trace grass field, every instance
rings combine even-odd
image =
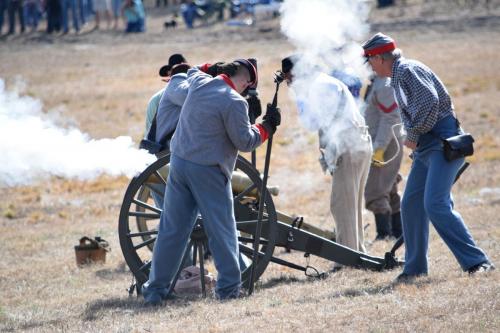
[[[56,177],[27,186],[0,188],[0,332],[26,331],[147,332],[175,331],[186,332],[314,331],[411,332],[498,332],[500,328],[500,276],[498,271],[473,278],[462,272],[453,256],[432,228],[429,249],[430,275],[410,285],[395,286],[390,283],[400,271],[374,272],[346,269],[323,280],[310,280],[297,271],[270,264],[252,297],[222,303],[211,298],[178,300],[158,309],[144,308],[141,299],[129,298],[126,290],[132,279],[120,250],[117,231],[118,214],[129,178],[105,176],[85,181]],[[279,21],[265,21],[259,26],[245,29],[216,25],[190,32],[181,27],[174,34],[161,31],[162,17],[151,17],[148,31],[145,35],[127,36],[112,31],[65,36],[46,37],[41,32],[0,40],[0,75],[9,90],[21,79],[26,85],[25,93],[42,101],[47,114],[57,113],[66,124],[73,124],[95,139],[129,134],[137,143],[142,135],[146,104],[152,94],[163,86],[156,72],[171,53],[182,52],[192,64],[250,56],[258,57],[260,66],[260,92],[263,101],[270,101],[273,93],[272,72],[280,67],[280,59],[294,50],[279,32]],[[407,1],[407,5],[385,10],[376,10],[371,14],[372,30],[380,30],[395,37],[407,57],[418,59],[431,67],[447,85],[462,123],[476,138],[476,153],[471,159],[472,165],[452,191],[456,205],[479,246],[484,249],[495,263],[500,264],[500,64],[497,58],[500,48],[500,16],[497,1],[479,1],[475,6],[466,1],[437,1],[434,7],[424,1]],[[326,229],[334,228],[329,209],[330,178],[322,174],[318,164],[316,135],[301,128],[293,102],[284,87],[279,99],[283,114],[282,126],[276,136],[269,182],[280,186],[281,192],[274,202],[280,211],[304,216],[309,222]],[[73,247],[82,235],[99,235],[109,241],[112,249],[105,264],[81,268],[76,267]],[[381,255],[391,247],[390,241],[368,244],[369,253]],[[366,211],[366,240],[375,237],[373,216]],[[312,257],[311,264],[321,270],[329,270],[333,263]],[[302,265],[306,262],[301,253],[279,254]],[[407,176],[410,161],[405,157],[401,173]]]

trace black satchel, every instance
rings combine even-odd
[[[160,139],[160,143],[155,141],[156,137],[156,132],[157,114],[155,114],[149,131],[147,137],[140,141],[139,148],[147,150],[150,154],[156,154],[166,149],[166,142],[171,139],[173,135],[175,130],[169,133],[163,138]]]
[[[152,141],[146,138],[147,139],[142,139],[139,145],[139,148],[147,150],[150,154],[156,154],[163,150],[164,148],[162,145],[154,141]]]
[[[448,138],[443,140],[443,148],[445,159],[448,161],[453,161],[453,160],[473,155],[474,151],[473,145],[474,139],[469,133],[465,133]]]

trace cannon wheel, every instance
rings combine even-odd
[[[148,279],[153,248],[157,233],[157,228],[162,210],[161,204],[158,198],[163,198],[167,177],[167,166],[170,161],[170,155],[166,155],[152,164],[140,174],[132,179],[126,191],[121,208],[118,229],[121,249],[127,264],[141,286]],[[249,265],[242,273],[242,281],[245,286],[248,282],[253,264],[251,250],[257,222],[258,204],[258,199],[247,194],[257,189],[257,197],[261,197],[262,180],[257,170],[246,160],[239,155],[234,169],[243,172],[251,181],[251,185],[244,191],[233,196],[237,229],[241,232],[239,236],[240,251],[247,259]],[[268,228],[263,228],[267,231],[262,234],[260,240],[259,257],[256,267],[256,278],[260,277],[265,270],[273,254],[275,243],[275,235],[277,228],[277,219],[274,204],[270,193],[266,190],[263,223],[268,224]]]
[[[137,196],[137,200],[147,203],[155,200],[152,195],[152,191],[146,186],[141,186]],[[148,219],[141,216],[136,216],[136,220],[137,228],[139,232],[145,232],[151,230],[148,225]],[[145,213],[147,212],[147,208],[140,205],[136,205],[136,212],[140,212]],[[153,237],[150,234],[146,233],[140,237],[145,241],[147,241]],[[149,250],[153,251],[154,243],[147,244]],[[156,201],[154,204],[155,207],[160,205]]]

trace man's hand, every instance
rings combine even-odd
[[[247,99],[247,100],[249,107],[248,113],[250,120],[250,124],[254,124],[256,119],[262,114],[261,102],[258,96],[252,95],[250,95]]]
[[[410,149],[413,150],[415,150],[417,147],[417,143],[407,140],[404,141],[404,146],[405,146]]]
[[[231,76],[232,76],[236,73],[237,65],[234,63],[215,62],[217,63],[211,65],[207,67],[206,72],[208,74],[214,77],[221,74],[225,74]]]
[[[372,157],[372,164],[377,167],[381,167],[383,166],[385,161],[384,158],[384,149],[380,148],[379,148],[375,150]]]
[[[318,160],[319,160],[320,165],[322,169],[323,173],[327,173],[326,172],[328,169],[328,165],[325,159],[324,154],[321,154]]]
[[[208,66],[208,64],[206,64],[204,65],[206,69],[202,68],[206,73],[213,77],[214,77],[218,75],[219,67],[225,63],[223,62],[215,62],[217,63]]]
[[[262,124],[268,133],[271,135],[275,133],[276,129],[280,124],[281,122],[281,118],[280,109],[267,103],[267,107],[266,114],[264,115]]]

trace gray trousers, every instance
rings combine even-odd
[[[218,273],[216,294],[222,299],[238,297],[241,283],[241,275],[239,263],[239,252],[235,219],[234,214],[231,184],[218,166],[206,166],[197,164],[172,155],[164,202],[157,239],[155,243],[149,280],[143,285],[143,294],[146,301],[152,301],[166,297],[170,285],[181,265],[182,258],[188,244],[189,238],[199,211],[203,217],[203,222],[214,261]]]
[[[398,173],[401,165],[402,157],[402,141],[400,137],[399,141],[401,149],[395,159],[383,167],[371,166],[364,194],[366,204],[366,208],[376,214],[392,214],[400,212],[400,197],[397,191],[397,184],[399,180]],[[390,159],[396,154],[397,150],[396,140],[392,140],[389,144],[384,154],[384,159]]]
[[[367,252],[364,246],[363,225],[362,213],[363,207],[363,195],[371,161],[372,151],[370,139],[360,144],[360,149],[353,152],[347,152],[341,155],[341,159],[332,176],[332,187],[330,207],[336,226],[336,241],[340,244],[361,252]],[[340,266],[338,263],[334,266]]]

